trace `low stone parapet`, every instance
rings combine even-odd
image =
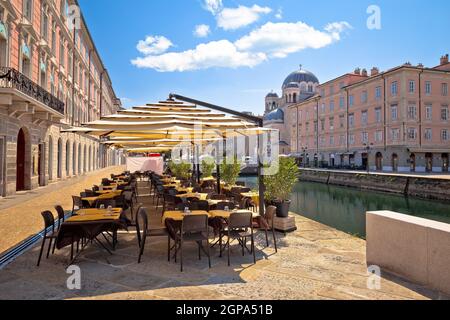
[[[376,211],[367,213],[367,262],[369,266],[375,265],[380,267],[382,272],[389,272],[404,278],[409,281],[417,283],[450,295],[450,225],[438,222],[388,211]]]

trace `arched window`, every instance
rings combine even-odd
[[[297,101],[297,95],[295,92],[293,95],[293,102],[296,103]]]

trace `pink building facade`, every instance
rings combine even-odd
[[[0,2],[0,197],[13,194],[17,191],[30,190],[58,180],[63,180],[89,172],[113,163],[113,154],[93,138],[72,133],[65,133],[64,129],[98,119],[103,115],[115,113],[121,106],[120,101],[116,96],[110,79],[79,9],[77,0],[11,0]],[[69,14],[75,16],[76,20],[69,19]]]
[[[374,67],[370,73],[365,70],[356,69],[354,73],[344,75],[318,86],[316,95],[302,102],[289,106],[291,153],[298,158],[301,165],[335,168],[353,168],[392,172],[448,172],[450,151],[450,120],[449,107],[450,65],[448,55],[441,57],[439,66],[432,68],[427,68],[421,65],[413,66],[408,63],[381,73]]]

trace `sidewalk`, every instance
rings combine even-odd
[[[62,205],[65,210],[70,210],[72,207],[72,195],[77,195],[86,189],[91,188],[95,184],[99,184],[102,178],[109,177],[111,173],[121,173],[124,169],[121,165],[100,170],[68,180],[54,183],[48,186],[9,197],[0,200],[0,231],[1,235],[0,242],[0,254],[31,236],[37,233],[43,229],[43,220],[40,213],[46,210],[54,210],[54,205]]]

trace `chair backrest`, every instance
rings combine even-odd
[[[139,235],[138,239],[140,240],[140,246],[144,240],[145,241],[146,235],[147,237],[148,224],[148,220],[147,209],[144,207],[139,207],[137,212],[136,221],[136,230]]]
[[[188,215],[183,218],[182,227],[182,234],[191,233],[206,232],[207,234],[208,230],[208,216],[206,215]]]
[[[117,207],[116,206],[116,201],[112,199],[100,199],[96,201],[95,206],[96,208],[100,208],[103,204],[105,208],[108,208],[110,206],[113,208]]]
[[[210,197],[210,199],[215,200],[225,200],[227,199],[226,196],[227,195],[221,194],[212,194]]]
[[[45,235],[47,230],[51,226],[54,232],[54,228],[55,220],[53,214],[51,211],[45,211],[41,213],[41,214],[44,220],[45,230]]]
[[[56,206],[55,207],[55,211],[56,209],[58,216],[59,221],[60,219],[60,223],[64,222],[65,220],[65,212],[63,208],[61,207],[63,206],[58,205]]]
[[[209,211],[209,205],[208,201],[204,201],[200,200],[201,201],[196,201],[195,204],[197,208],[197,210],[205,211]]]
[[[94,185],[92,189],[93,192],[99,191],[100,188],[98,187],[100,186]]]
[[[86,192],[80,192],[80,196],[81,198],[85,198],[89,196],[88,195]]]
[[[232,202],[219,202],[216,207],[218,211],[219,210],[223,210],[227,207],[230,209],[228,210],[232,210],[236,208],[236,205]]]
[[[251,191],[251,188],[241,188],[240,193],[246,193]]]
[[[237,193],[237,194],[241,193],[242,188],[240,187],[234,187],[230,189],[231,193]]]
[[[201,193],[202,192],[202,188],[198,186],[196,187],[194,187],[192,192],[197,193]]]
[[[250,212],[239,212],[235,213],[231,213],[229,221],[227,226],[231,229],[236,229],[251,228],[252,226],[252,213]]]
[[[122,194],[124,198],[124,200],[130,203],[133,202],[133,193],[134,192],[126,190],[128,191],[123,191]]]
[[[77,206],[78,208],[79,209],[83,208],[83,205],[82,198],[78,196],[72,196],[73,202],[73,208],[75,209]]]
[[[94,191],[86,189],[84,193],[85,193],[87,197],[92,197],[96,195]]]
[[[111,185],[110,184],[110,182],[108,178],[103,178],[102,181],[102,185],[107,186]]]
[[[274,206],[270,206],[265,209],[265,214],[264,218],[268,221],[271,226],[273,226],[274,218],[276,214],[277,208]]]
[[[241,181],[237,181],[236,184],[237,186],[241,186],[245,187],[246,183],[245,185],[245,182]]]

